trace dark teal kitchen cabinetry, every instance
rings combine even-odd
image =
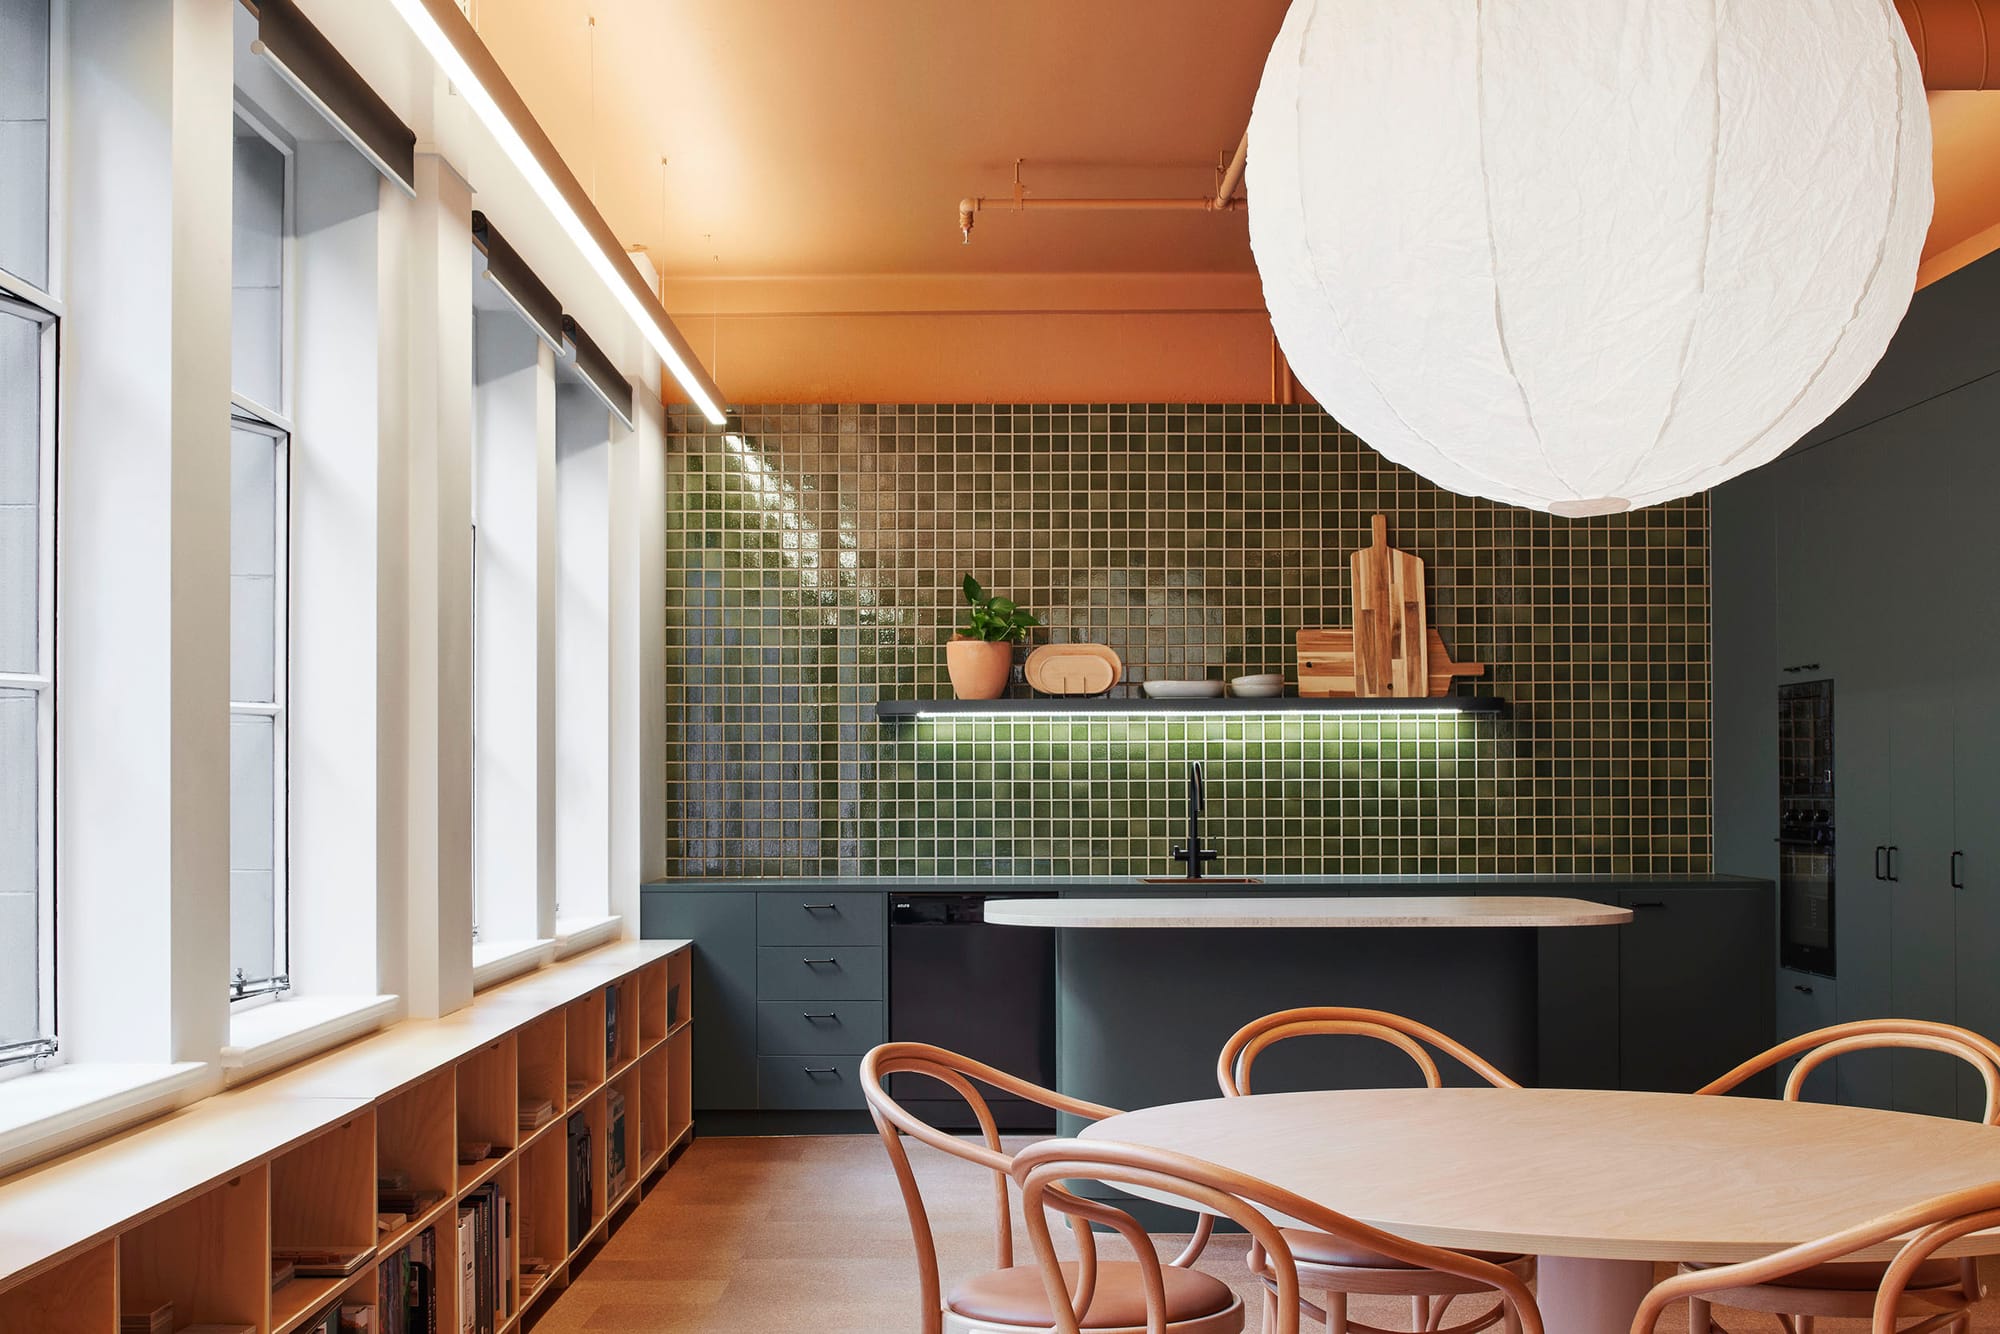
[[[861,1055],[886,1037],[886,893],[883,889],[855,890],[788,889],[775,882],[771,888],[650,890],[642,895],[642,933],[649,938],[691,938],[696,1002],[704,1022],[696,1026],[695,1067],[696,1111],[736,1129],[757,1129],[762,1113],[849,1113],[849,1120],[800,1128],[858,1128],[863,1107],[858,1068]]]
[[[1713,500],[1718,871],[1769,874],[1764,848],[1776,830],[1775,735],[1756,737],[1772,753],[1772,776],[1721,731],[1723,722],[1775,711],[1777,683],[1821,678],[1833,682],[1836,846],[1834,979],[1782,972],[1777,976],[1781,1036],[1817,1019],[1920,1018],[1954,1022],[2000,1036],[2000,521],[2000,320],[2000,259],[1990,258],[1920,292],[1887,357],[1852,402],[1786,458],[1718,490]],[[1835,1082],[1840,1101],[1938,1114],[1976,1114],[1982,1094],[1978,1079],[1945,1056],[1918,1052],[1840,1057]],[[1768,648],[1747,631],[1762,618],[1775,628]]]
[[[1707,887],[1547,891],[1631,908],[1633,922],[1611,929],[1542,930],[1539,945],[1539,1081],[1543,1086],[1689,1092],[1769,1046],[1775,1020],[1771,968],[1774,922],[1770,884],[1744,881]],[[1770,1080],[1759,1080],[1748,1091],[1767,1092]]]

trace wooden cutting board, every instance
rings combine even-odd
[[[1419,558],[1388,546],[1386,515],[1372,516],[1372,544],[1351,555],[1353,585],[1355,694],[1362,697],[1423,697],[1428,693],[1429,673],[1427,658],[1429,649],[1424,564]]]
[[[1353,629],[1346,628],[1304,629],[1297,633],[1297,678],[1301,697],[1351,697],[1357,694]],[[1485,664],[1453,662],[1441,633],[1434,628],[1427,631],[1426,657],[1428,676],[1423,696],[1434,697],[1449,694],[1454,678],[1484,676]]]
[[[1088,643],[1066,643],[1038,647],[1028,655],[1024,670],[1025,679],[1033,689],[1046,695],[1075,696],[1101,694],[1111,689],[1122,677],[1122,661],[1116,653],[1106,646]]]

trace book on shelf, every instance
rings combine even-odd
[[[442,1190],[416,1190],[406,1186],[398,1188],[378,1188],[377,1207],[381,1214],[402,1214],[406,1221],[420,1218],[444,1202],[446,1195]]]
[[[606,1144],[607,1162],[607,1203],[618,1198],[624,1192],[628,1179],[626,1131],[626,1099],[621,1089],[611,1087],[606,1094],[607,1126]]]
[[[377,1328],[380,1334],[437,1334],[436,1288],[434,1283],[437,1228],[427,1228],[384,1260],[378,1268],[378,1305]]]
[[[539,1128],[553,1120],[557,1114],[554,1102],[546,1098],[539,1099],[522,1099],[519,1104],[518,1129],[525,1134]]]
[[[569,1118],[566,1130],[569,1153],[568,1176],[568,1243],[571,1251],[579,1246],[592,1225],[593,1185],[593,1159],[591,1133],[587,1116],[580,1111]]]
[[[667,1000],[667,1019],[669,1030],[678,1023],[681,987],[676,983],[669,986]]]
[[[607,1073],[616,1066],[618,1047],[618,1011],[619,985],[615,983],[605,986],[605,1061]]]
[[[495,1146],[491,1141],[466,1140],[459,1143],[457,1152],[459,1165],[469,1165],[485,1161],[495,1156]]]
[[[573,1104],[582,1099],[593,1088],[593,1081],[585,1078],[576,1078],[566,1081],[566,1092],[568,1101]]]
[[[296,1278],[330,1278],[347,1277],[359,1271],[375,1254],[375,1246],[363,1247],[290,1247],[274,1248],[272,1254],[274,1265],[288,1262],[292,1267]]]
[[[408,1216],[400,1212],[379,1212],[376,1217],[376,1228],[378,1236],[399,1230],[409,1222]]]
[[[480,1329],[476,1273],[476,1262],[478,1247],[475,1213],[471,1208],[462,1206],[458,1211],[457,1224],[459,1283],[459,1316],[460,1334],[477,1334]]]
[[[169,1301],[147,1310],[120,1313],[120,1334],[174,1334],[173,1304]]]
[[[338,1309],[338,1334],[372,1334],[374,1327],[374,1308],[364,1304],[354,1303],[342,1303]]]

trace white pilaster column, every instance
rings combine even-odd
[[[610,412],[585,388],[564,384],[557,389],[556,418],[559,576],[557,605],[558,763],[557,892],[563,918],[580,919],[606,915],[611,903],[610,764],[611,732],[610,517]]]
[[[61,870],[61,1033],[72,1057],[95,1061],[214,1060],[226,1040],[229,918],[228,601],[232,88],[231,0],[71,0],[67,314],[63,336],[59,612],[58,853]]]
[[[477,747],[476,892],[480,897],[482,941],[549,939],[554,933],[556,838],[556,489],[554,355],[552,349],[512,312],[480,312],[475,318],[477,546]]]
[[[419,154],[409,261],[407,593],[407,805],[406,858],[407,988],[410,1014],[423,1018],[449,1013],[471,999],[471,438],[472,346],[470,188],[446,162],[432,154]]]
[[[402,985],[380,956],[385,924],[400,932],[403,873],[399,838],[401,778],[400,692],[392,649],[401,643],[401,599],[382,600],[383,582],[401,578],[403,535],[399,528],[406,415],[389,363],[403,359],[404,288],[384,281],[407,223],[407,199],[343,142],[307,141],[297,147],[297,363],[308,369],[297,382],[292,467],[289,869],[291,974],[298,995],[368,994]]]

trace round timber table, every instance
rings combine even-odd
[[[1726,1262],[1752,1258],[1870,1219],[1919,1199],[2000,1179],[2000,1128],[1902,1113],[1750,1098],[1571,1090],[1444,1088],[1279,1093],[1151,1107],[1094,1122],[1081,1134],[1186,1153],[1266,1180],[1363,1222],[1421,1242],[1458,1249],[1536,1253],[1540,1258],[1537,1291],[1548,1334],[1624,1334],[1652,1280],[1653,1261]],[[2000,1231],[1969,1235],[1940,1255],[2000,1254]],[[1893,1243],[1856,1258],[1888,1258]]]

